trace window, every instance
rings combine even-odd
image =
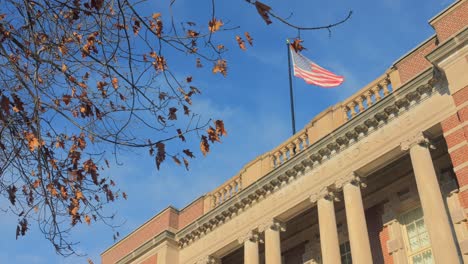
[[[351,253],[350,245],[349,241],[343,242],[345,243],[340,244],[340,248],[341,262],[343,264],[352,264],[352,260]]]
[[[432,254],[429,236],[424,221],[422,209],[419,207],[408,212],[402,215],[401,218],[405,235],[405,242],[407,250],[409,262],[411,264],[428,264],[433,263],[433,259]]]

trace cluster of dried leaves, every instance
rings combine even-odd
[[[82,223],[89,224],[101,220],[107,223],[113,217],[103,215],[103,205],[119,198],[127,198],[125,193],[116,188],[113,180],[103,176],[102,171],[110,166],[105,150],[124,150],[128,148],[146,148],[154,158],[158,169],[167,158],[188,169],[190,159],[196,157],[189,148],[176,149],[183,144],[167,144],[174,141],[184,142],[189,134],[199,138],[201,153],[206,156],[212,144],[226,134],[222,120],[201,122],[200,116],[191,110],[193,97],[201,93],[192,83],[192,76],[179,81],[170,70],[170,62],[162,52],[162,48],[184,52],[192,56],[198,67],[204,61],[213,63],[213,72],[227,75],[227,65],[217,47],[213,56],[204,55],[198,48],[199,42],[207,43],[209,36],[222,29],[223,23],[215,18],[211,19],[204,34],[193,22],[183,25],[187,34],[180,37],[160,13],[156,13],[147,17],[140,14],[132,3],[123,0],[113,1],[98,0],[84,1],[10,1],[3,1],[0,19],[0,143],[0,193],[11,202],[6,209],[18,215],[17,238],[26,234],[32,220],[37,221],[41,230],[59,253],[66,255],[75,253],[68,235],[73,226]]]
[[[26,234],[32,220],[37,221],[39,228],[59,253],[65,255],[76,254],[68,232],[76,225],[103,221],[112,225],[112,216],[103,215],[103,206],[120,198],[127,198],[126,194],[118,189],[111,178],[103,176],[102,171],[110,166],[106,153],[133,148],[147,149],[154,158],[157,169],[168,159],[188,169],[190,159],[195,157],[191,149],[181,147],[188,136],[199,138],[201,154],[206,155],[210,150],[210,146],[227,134],[222,120],[202,122],[199,114],[193,113],[191,108],[193,97],[202,92],[193,83],[192,75],[178,80],[171,69],[170,53],[182,53],[193,61],[196,68],[211,64],[210,71],[226,76],[228,67],[223,55],[226,50],[225,46],[214,42],[214,36],[220,31],[228,30],[222,20],[214,16],[214,1],[211,6],[213,14],[203,26],[188,21],[175,25],[173,16],[165,17],[160,12],[143,16],[144,3],[137,4],[124,0],[75,0],[71,1],[49,0],[26,1],[4,0],[0,9],[0,132],[0,194],[10,201],[7,210],[18,215],[17,237]],[[271,16],[278,18],[267,5],[260,2],[247,1],[254,6],[267,24],[271,23]],[[254,39],[246,31],[243,37],[236,35],[235,39],[242,50],[246,50],[246,42],[252,47]]]

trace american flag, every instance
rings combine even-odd
[[[294,51],[293,47],[290,47],[294,69],[294,76],[304,79],[307,83],[327,88],[339,86],[344,80],[344,76],[339,76],[321,67],[315,63],[311,61],[302,55]]]

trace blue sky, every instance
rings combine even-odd
[[[275,21],[267,27],[253,8],[241,0],[235,1],[219,0],[217,6],[218,16],[241,28],[238,35],[248,30],[254,39],[254,47],[248,47],[247,53],[239,50],[232,33],[219,36],[230,50],[227,56],[229,70],[227,78],[204,71],[186,70],[183,64],[170,64],[179,74],[184,76],[192,72],[196,86],[202,88],[203,94],[194,99],[194,110],[224,121],[229,135],[212,148],[212,152],[205,158],[196,152],[197,159],[192,161],[188,171],[167,162],[160,171],[156,170],[153,158],[147,156],[147,151],[120,153],[119,159],[124,165],[113,165],[110,170],[102,173],[112,175],[129,196],[127,201],[118,201],[108,209],[118,212],[117,221],[124,223],[118,231],[123,237],[169,204],[181,209],[192,200],[209,191],[237,173],[248,162],[257,156],[272,149],[291,135],[288,91],[287,58],[285,38],[297,36],[297,32]],[[453,2],[446,0],[380,0],[345,1],[341,0],[315,1],[310,0],[266,1],[279,14],[287,16],[292,12],[291,22],[303,25],[317,25],[326,24],[343,18],[351,8],[354,12],[352,19],[345,24],[333,30],[331,38],[326,31],[303,32],[301,36],[307,49],[303,54],[326,68],[345,76],[346,81],[341,87],[333,89],[323,89],[308,85],[298,78],[293,80],[295,94],[297,126],[299,130],[325,108],[341,101],[380,75],[400,57],[434,33],[426,21]],[[28,235],[15,241],[16,218],[2,213],[0,220],[0,263],[86,263],[86,258],[74,257],[64,258],[55,254],[52,246],[33,225]],[[96,263],[100,262],[99,254],[113,244],[112,230],[101,224],[81,225],[73,231],[73,239],[81,243],[76,247],[79,252],[89,255]],[[190,1],[177,0],[175,6],[178,16],[198,20],[202,16],[209,19],[208,0]],[[150,12],[160,12],[169,1],[158,1]]]

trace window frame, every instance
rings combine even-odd
[[[430,239],[425,221],[424,217],[424,213],[421,206],[417,205],[410,208],[400,213],[398,219],[399,219],[400,227],[402,234],[403,241],[404,241],[406,257],[407,257],[408,263],[413,264],[413,257],[420,255],[429,250],[431,251],[432,258],[433,264],[434,262],[432,246],[432,243]],[[424,220],[424,225],[426,232],[428,235],[429,243],[425,246],[418,249],[414,251],[411,249],[411,245],[409,240],[409,236],[407,231],[407,227],[408,223],[407,224],[405,220],[405,216],[414,211],[419,210],[417,209],[421,210],[422,217],[410,222],[414,224],[420,219]]]

